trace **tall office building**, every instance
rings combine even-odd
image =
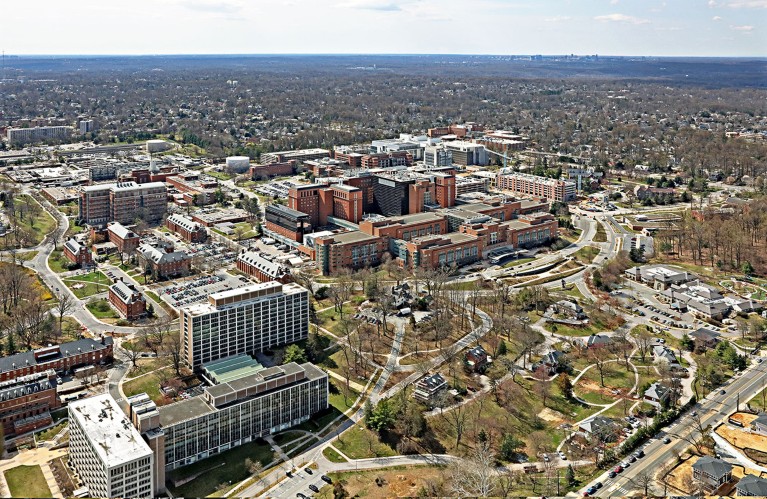
[[[198,368],[201,364],[237,354],[258,352],[275,346],[294,342],[308,338],[309,308],[309,293],[304,287],[291,283],[268,282],[212,294],[208,303],[191,305],[181,308],[180,324],[184,358],[192,368]]]
[[[154,457],[152,451],[110,395],[105,394],[69,403],[68,411],[69,419],[69,461],[89,490],[88,497],[151,497],[156,493],[153,465]]]
[[[141,218],[150,223],[159,223],[163,219],[167,209],[167,190],[163,182],[152,182],[138,185],[134,182],[120,182],[115,183],[86,186],[80,194],[79,205],[79,217],[81,221],[90,225],[104,225],[108,222],[115,221],[126,225],[134,223],[137,218]]]
[[[215,385],[204,388],[202,395],[159,407],[144,393],[129,398],[131,419],[155,453],[158,476],[163,477],[165,472],[197,461],[270,434],[278,432],[307,421],[313,414],[328,408],[328,374],[310,363],[299,364],[293,363],[263,369],[245,355],[222,360],[207,366],[205,374],[215,380]]]

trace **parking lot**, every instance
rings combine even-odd
[[[253,283],[244,276],[234,276],[224,272],[220,272],[216,274],[201,276],[190,279],[176,280],[172,284],[156,290],[160,298],[170,305],[175,308],[191,304],[205,302],[210,294],[227,290],[240,288]]]

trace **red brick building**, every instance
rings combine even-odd
[[[360,231],[373,236],[386,238],[401,239],[407,241],[420,237],[437,234],[443,234],[447,233],[447,222],[444,215],[433,212],[426,212],[416,214],[400,216],[401,217],[371,217],[359,223]]]
[[[373,267],[379,264],[383,254],[388,248],[386,239],[369,235],[359,231],[354,231],[320,237],[315,240],[315,253],[318,266],[324,275],[330,275],[344,268],[356,269],[366,267]]]
[[[146,300],[139,290],[134,285],[123,282],[121,278],[109,287],[109,301],[118,311],[123,317],[129,320],[133,320],[146,315]]]
[[[516,248],[532,247],[544,244],[557,237],[558,229],[558,223],[555,217],[548,213],[537,213],[529,215],[522,215],[517,219],[504,222],[493,220],[481,223],[460,225],[459,232],[483,239],[483,248],[488,249],[494,246],[512,246]]]
[[[279,281],[277,282],[286,283],[292,280],[288,269],[279,263],[268,260],[258,253],[251,251],[244,251],[238,255],[236,262],[237,269],[249,275],[254,277],[260,282]]]
[[[91,251],[86,247],[77,242],[75,239],[70,239],[64,244],[63,251],[64,256],[70,261],[82,267],[87,267],[93,265],[93,260]]]
[[[276,176],[292,175],[297,170],[297,161],[293,160],[288,161],[260,165],[252,165],[249,169],[249,174],[252,180],[258,180]]]
[[[460,266],[475,262],[482,258],[484,247],[483,239],[463,233],[451,233],[443,235],[436,235],[421,237],[404,243],[405,255],[403,266],[410,268],[434,269],[444,267]]]
[[[387,168],[395,166],[413,166],[413,155],[404,151],[397,151],[395,152],[391,152],[371,154],[365,155],[360,158],[360,166],[363,168]]]
[[[208,235],[205,227],[201,224],[179,214],[173,214],[166,219],[166,227],[171,231],[177,234],[187,242],[201,243],[205,241]]]
[[[43,372],[52,369],[56,371],[69,371],[82,366],[111,362],[113,357],[113,339],[107,336],[97,340],[87,338],[11,355],[0,358],[0,382],[12,380],[21,376]]]
[[[52,423],[51,410],[61,406],[56,391],[56,373],[52,369],[42,372],[28,375],[0,383],[0,421],[2,425],[5,437],[15,437],[46,426]]]
[[[159,279],[174,276],[188,275],[191,270],[191,258],[187,253],[180,251],[174,251],[173,247],[160,248],[152,246],[148,244],[142,244],[138,249],[140,260],[147,266],[155,279]]]
[[[127,228],[118,222],[113,222],[108,224],[107,229],[107,234],[110,242],[115,244],[119,253],[132,253],[137,249],[140,243],[140,236],[131,230]]]
[[[311,232],[312,226],[309,215],[300,211],[292,209],[282,205],[276,204],[271,204],[266,207],[265,212],[265,229],[271,232],[295,242],[303,242],[304,235]]]
[[[362,219],[364,202],[362,190],[354,186],[341,184],[334,184],[329,187],[319,184],[293,186],[289,191],[288,198],[288,208],[307,214],[313,227],[323,226],[327,225],[330,216],[357,223]]]

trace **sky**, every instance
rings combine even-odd
[[[572,54],[679,56],[767,56],[767,0],[127,0],[25,0],[0,7],[0,48],[8,54],[279,54],[283,53],[428,54]]]

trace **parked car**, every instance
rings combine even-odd
[[[624,468],[620,465],[618,465],[612,470],[617,474],[622,472]]]
[[[313,484],[308,485],[309,489],[316,493],[320,492],[319,491],[318,487]]]
[[[672,440],[668,437],[666,437],[663,439],[663,443],[665,444],[669,444],[671,441]]]
[[[614,478],[618,475],[617,474],[614,470],[610,470],[608,474],[608,477],[610,478]]]
[[[313,473],[313,472],[311,468],[305,468],[305,472],[310,475],[314,474]]]
[[[332,479],[326,475],[322,474],[320,478],[324,481],[328,483],[332,483]]]

